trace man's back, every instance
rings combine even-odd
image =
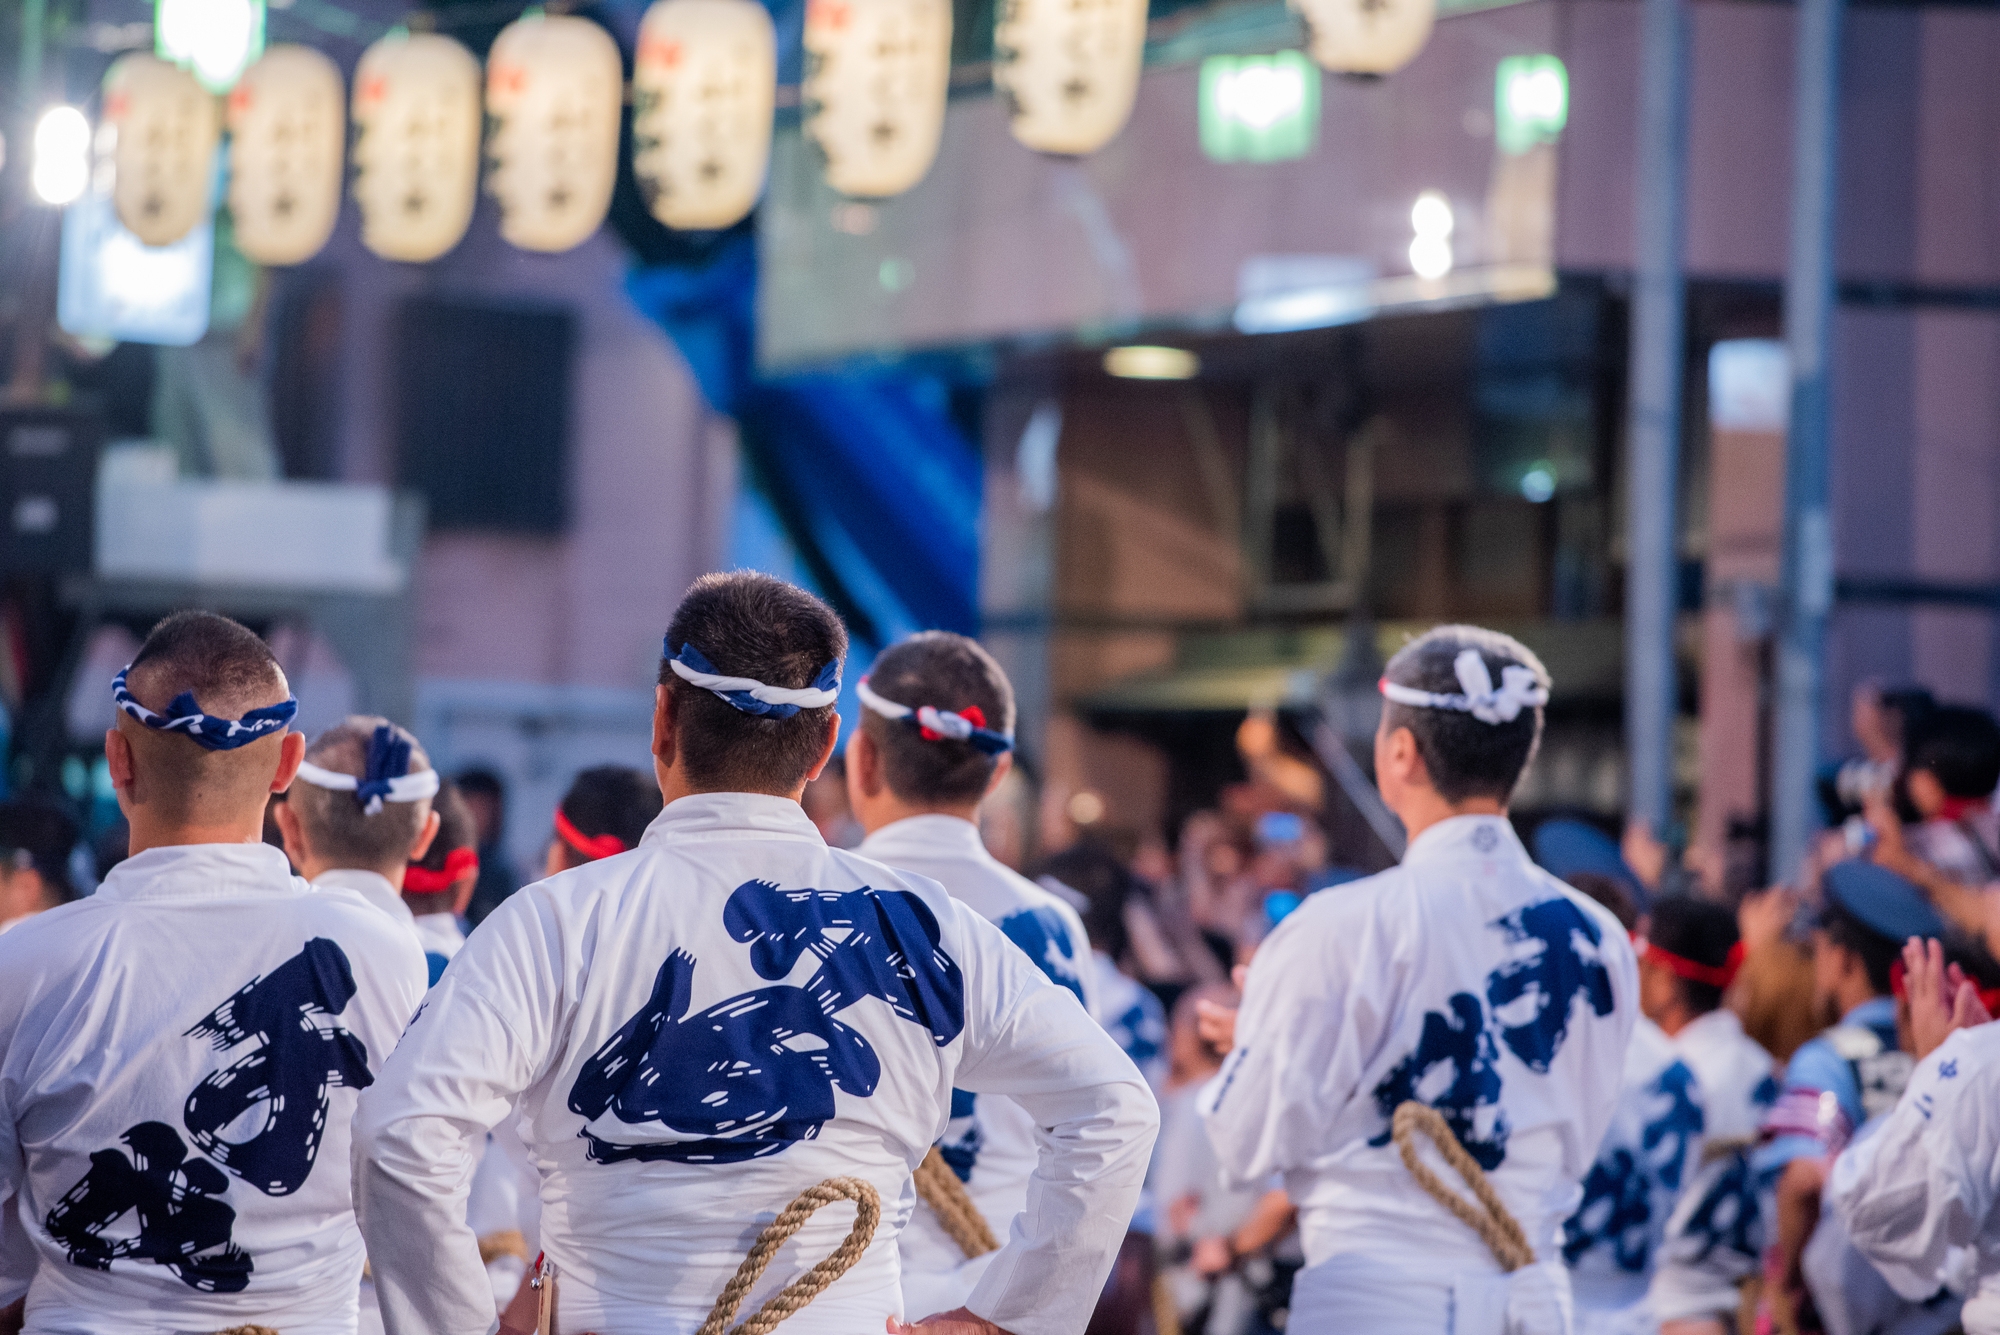
[[[373,909],[342,892],[319,893],[291,876],[280,851],[261,845],[195,845],[149,849],[117,866],[94,897],[42,916],[0,939],[0,1199],[18,1188],[21,1220],[39,1257],[26,1329],[108,1334],[268,1324],[295,1335],[351,1330],[363,1247],[349,1212],[349,1125],[357,1094],[371,1082],[424,992],[424,963],[412,940]]]
[[[497,1091],[519,1089],[520,1132],[543,1177],[542,1249],[558,1269],[564,1328],[627,1332],[694,1331],[762,1227],[802,1189],[835,1175],[867,1179],[883,1198],[883,1225],[857,1266],[786,1324],[804,1332],[875,1330],[897,1308],[896,1236],[914,1201],[909,1174],[944,1127],[953,1084],[1007,1089],[1028,1058],[1123,1063],[1110,1042],[1001,935],[928,882],[826,847],[795,801],[736,793],[689,796],[670,805],[635,851],[565,873],[510,897],[456,957],[361,1115],[372,1158],[359,1164],[365,1227],[371,1198],[399,1192],[426,1174],[428,1148],[414,1142],[425,1118],[498,1121]],[[853,1218],[842,1209],[822,1211],[779,1253],[743,1311],[834,1250]],[[469,1330],[478,1294],[384,1290],[390,1330]],[[1092,1153],[1117,1157],[1151,1136],[1111,1114]],[[1061,1284],[1063,1256],[1028,1248],[1019,1261]],[[1098,1094],[1048,1095],[1044,1114],[1069,1097],[1110,1113]],[[462,1054],[475,1051],[483,1067],[475,1080]]]

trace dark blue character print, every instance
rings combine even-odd
[[[90,1155],[91,1169],[49,1210],[44,1223],[51,1238],[67,1248],[70,1264],[107,1271],[115,1259],[134,1259],[166,1265],[186,1286],[207,1293],[236,1293],[246,1289],[253,1267],[252,1258],[230,1240],[236,1212],[218,1196],[228,1188],[228,1177],[202,1157],[191,1157],[177,1130],[162,1122],[144,1122],[129,1129],[121,1138],[132,1154],[109,1148]],[[127,1228],[118,1236],[105,1236],[108,1230],[128,1213],[136,1217],[136,1236]]]
[[[1667,1067],[1647,1092],[1650,1107],[1658,1110],[1645,1124],[1641,1145],[1654,1178],[1672,1193],[1680,1191],[1690,1149],[1703,1133],[1705,1122],[1704,1111],[1695,1098],[1696,1081],[1692,1070],[1678,1059]]]
[[[818,970],[804,986],[828,1016],[869,995],[887,1002],[901,1017],[927,1028],[940,1048],[954,1039],[963,1028],[963,980],[956,962],[940,948],[941,932],[935,916],[918,895],[905,891],[879,891],[865,887],[856,891],[782,890],[768,882],[750,881],[736,888],[724,906],[724,924],[733,939],[751,945],[751,965],[764,979],[783,980],[808,951],[821,961]]]
[[[280,1196],[297,1191],[309,1177],[326,1128],[330,1086],[365,1090],[372,1082],[363,1041],[329,1020],[342,1012],[356,990],[348,959],[335,941],[315,937],[296,955],[268,974],[252,980],[188,1031],[189,1036],[208,1038],[218,1051],[254,1043],[251,1050],[227,1068],[208,1075],[188,1097],[182,1117],[195,1145],[221,1166],[266,1194]],[[254,1134],[241,1141],[224,1139],[222,1132],[254,1109],[263,1110]]]
[[[1509,1128],[1504,1112],[1498,1105],[1502,1082],[1495,1068],[1499,1052],[1486,1030],[1484,1013],[1476,995],[1461,992],[1449,998],[1450,1016],[1426,1012],[1417,1049],[1395,1066],[1372,1093],[1378,1110],[1386,1122],[1403,1102],[1415,1099],[1438,1109],[1457,1138],[1482,1169],[1491,1172],[1504,1161]],[[1391,1133],[1386,1129],[1369,1143],[1379,1147],[1389,1143]]]
[[[1564,1223],[1563,1257],[1571,1266],[1597,1245],[1609,1243],[1616,1266],[1630,1273],[1644,1272],[1650,1256],[1652,1178],[1628,1148],[1621,1147],[1599,1157],[1583,1180],[1583,1198],[1576,1212]]]
[[[1752,1102],[1758,1107],[1768,1109],[1775,1103],[1782,1091],[1779,1081],[1772,1075],[1766,1075],[1752,1091]]]
[[[1070,990],[1081,1003],[1084,999],[1081,970],[1077,954],[1062,916],[1052,908],[1044,906],[1022,910],[1006,917],[998,924],[1003,933],[1029,956],[1053,982]]]
[[[1609,972],[1599,958],[1600,930],[1587,914],[1564,897],[1527,906],[1490,924],[1508,936],[1512,957],[1487,977],[1487,999],[1505,1045],[1532,1070],[1545,1075],[1566,1036],[1574,1001],[1581,997],[1599,1017],[1611,1014],[1614,1002]]]
[[[945,1134],[937,1144],[941,1157],[961,1182],[969,1182],[983,1143],[983,1138],[974,1116],[977,1096],[970,1092],[954,1089],[952,1093],[950,1119]]]
[[[1763,1244],[1755,1178],[1747,1152],[1737,1151],[1688,1215],[1684,1233],[1698,1247],[1691,1261],[1704,1262],[1719,1246],[1753,1261],[1762,1254]]]
[[[780,985],[734,996],[693,1017],[688,1016],[696,960],[678,950],[662,965],[648,1003],[586,1062],[568,1098],[569,1109],[592,1121],[609,1112],[627,1124],[658,1122],[695,1140],[623,1145],[583,1132],[593,1162],[654,1161],[733,1163],[782,1151],[796,1141],[813,1138],[835,1111],[834,1090],[867,1098],[880,1078],[880,1061],[863,1035],[828,1016],[808,990]]]

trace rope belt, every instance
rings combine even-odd
[[[215,1335],[280,1335],[274,1328],[258,1325],[239,1325],[215,1333]]]
[[[1459,1142],[1439,1111],[1411,1100],[1398,1106],[1392,1118],[1392,1137],[1411,1176],[1424,1191],[1479,1234],[1504,1272],[1511,1273],[1537,1261],[1518,1220],[1509,1212],[1483,1172]],[[1450,1188],[1418,1156],[1415,1138],[1418,1132],[1430,1137],[1444,1159],[1470,1187],[1481,1209]]]
[[[729,1330],[727,1335],[764,1335],[806,1305],[856,1263],[872,1241],[881,1216],[879,1198],[874,1186],[854,1177],[829,1178],[799,1194],[761,1234],[719,1296],[697,1335],[724,1335],[724,1329],[782,1244],[798,1231],[819,1208],[840,1199],[854,1200],[858,1211],[854,1225],[839,1247],[828,1257],[774,1295],[751,1318]]]
[[[918,1195],[932,1210],[947,1233],[960,1247],[969,1260],[997,1250],[1000,1246],[989,1226],[956,1174],[944,1161],[938,1148],[933,1146],[913,1175]]]

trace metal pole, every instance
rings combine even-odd
[[[1678,706],[1674,646],[1679,577],[1677,507],[1684,355],[1684,288],[1682,266],[1686,130],[1687,0],[1644,0],[1637,183],[1636,282],[1631,323],[1631,387],[1628,430],[1630,446],[1626,615],[1626,731],[1629,767],[1629,813],[1663,838],[1673,817],[1673,729]]]
[[[1834,564],[1828,500],[1829,350],[1834,281],[1835,190],[1838,143],[1839,52],[1845,0],[1799,0],[1796,72],[1794,166],[1790,255],[1784,298],[1792,393],[1787,445],[1782,569],[1783,603],[1776,654],[1776,709],[1771,806],[1771,873],[1780,880],[1794,875],[1818,825],[1813,793],[1821,720],[1821,658],[1826,618],[1833,602]]]

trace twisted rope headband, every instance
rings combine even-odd
[[[434,797],[440,789],[440,777],[433,768],[410,774],[412,745],[389,725],[378,726],[371,737],[362,777],[325,769],[309,762],[302,763],[296,777],[318,788],[353,793],[365,816],[378,815],[384,802],[415,802]]]
[[[201,711],[192,692],[183,692],[172,699],[164,714],[157,714],[140,704],[126,688],[130,663],[113,679],[112,692],[116,707],[151,730],[180,733],[210,751],[232,750],[277,732],[282,732],[296,715],[299,703],[293,695],[276,705],[253,710],[234,720],[207,715]]]
[[[868,679],[864,677],[856,685],[857,697],[866,708],[887,719],[912,723],[919,727],[921,736],[928,741],[949,740],[963,742],[988,755],[997,755],[1011,750],[1014,744],[1012,735],[987,728],[983,711],[976,705],[957,713],[928,706],[912,707],[885,699],[870,687]]]
[[[697,687],[708,690],[739,711],[756,716],[780,719],[792,717],[802,709],[824,708],[838,700],[841,677],[838,660],[825,664],[808,688],[785,688],[770,686],[755,679],[722,675],[700,650],[689,642],[676,654],[663,644],[663,653],[675,675]]]
[[[1384,698],[1408,706],[1465,712],[1491,726],[1511,722],[1526,708],[1545,706],[1549,699],[1548,689],[1540,684],[1533,670],[1515,663],[1503,666],[1500,686],[1496,688],[1482,654],[1475,648],[1465,648],[1454,659],[1454,670],[1462,691],[1457,694],[1434,693],[1381,679],[1378,686]]]

